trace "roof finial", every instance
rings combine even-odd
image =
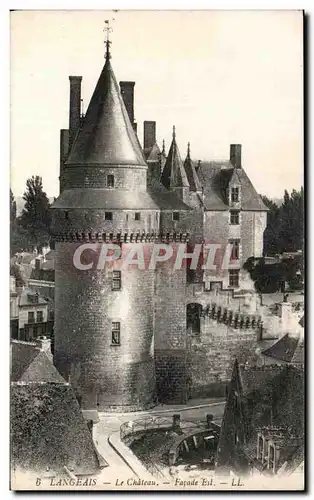
[[[110,46],[112,42],[110,41],[109,37],[113,30],[111,26],[110,25],[109,20],[105,20],[105,26],[103,30],[106,34],[107,32],[105,41],[104,41],[106,49],[105,53],[105,57],[107,61],[108,60],[111,58],[110,51]],[[111,20],[114,21],[114,18]]]
[[[165,141],[163,138],[162,145],[162,153],[165,154]]]
[[[190,159],[190,142],[188,142],[187,147],[187,158]]]
[[[175,125],[173,125],[173,139],[177,138],[176,137],[176,132]]]

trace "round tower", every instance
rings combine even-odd
[[[71,382],[83,409],[94,409],[110,411],[134,411],[154,406],[155,400],[154,341],[153,336],[154,316],[154,271],[137,265],[132,265],[125,268],[117,261],[113,267],[99,265],[98,259],[104,243],[116,243],[124,254],[133,242],[142,243],[144,255],[149,254],[158,232],[159,222],[159,208],[146,190],[147,166],[138,141],[131,124],[110,63],[110,55],[107,49],[106,61],[93,94],[84,119],[76,135],[63,168],[63,191],[53,205],[53,230],[55,241],[55,340],[54,363],[65,379]]]

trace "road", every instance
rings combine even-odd
[[[194,422],[202,422],[206,423],[206,414],[213,414],[215,422],[220,423],[223,415],[225,401],[212,399],[210,400],[191,400],[185,405],[159,405],[151,410],[142,412],[118,414],[114,413],[100,413],[100,422],[93,427],[94,439],[97,447],[104,459],[108,462],[109,466],[103,470],[102,475],[103,481],[110,480],[112,473],[116,477],[127,477],[132,475],[128,466],[109,444],[108,437],[114,432],[119,431],[121,424],[127,421],[132,421],[141,420],[152,415],[161,417],[164,416],[170,417],[173,413],[179,413],[182,420]]]

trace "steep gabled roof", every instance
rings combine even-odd
[[[190,187],[191,192],[192,191],[202,191],[202,187],[197,174],[194,166],[190,156],[190,144],[188,144],[188,149],[186,158],[184,162],[184,167]]]
[[[287,333],[275,343],[270,347],[262,352],[263,355],[282,361],[291,362],[297,348],[299,342],[299,338],[291,336]]]
[[[179,187],[189,187],[189,183],[186,174],[180,154],[176,141],[175,134],[175,130],[174,128],[172,142],[169,151],[165,165],[162,173],[161,180],[162,184],[168,189]]]
[[[52,475],[63,473],[65,465],[74,475],[89,475],[98,473],[101,466],[100,461],[91,436],[70,384],[16,382],[11,384],[11,457],[13,467],[39,473],[48,471]],[[107,465],[103,459],[102,464]]]
[[[11,343],[11,380],[15,382],[19,381],[28,382],[37,382],[64,383],[66,382],[52,363],[47,354],[44,350],[39,348],[35,343],[30,343],[12,340]]]
[[[161,153],[160,149],[157,143],[155,143],[147,152],[146,150],[146,155],[144,150],[144,152],[146,159],[147,162],[159,162]]]
[[[204,204],[207,210],[230,210],[227,198],[227,190],[235,169],[231,163],[227,160],[202,162],[198,168],[197,174],[204,191]],[[237,168],[237,173],[238,179],[241,185],[241,205],[243,210],[254,211],[269,211],[256,191],[243,168]]]
[[[93,166],[97,165],[102,166],[110,165],[119,166],[140,166],[147,167],[139,143],[129,119],[116,79],[111,66],[109,56],[106,61],[93,94],[89,105],[81,128],[78,132],[75,139],[67,161],[66,166],[82,165]]]

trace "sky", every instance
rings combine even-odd
[[[11,186],[15,196],[20,196],[24,191],[27,178],[33,175],[42,175],[44,188],[49,196],[57,196],[59,192],[59,129],[68,127],[69,75],[82,75],[82,95],[86,109],[104,63],[104,20],[113,20],[111,60],[117,80],[135,80],[135,117],[138,123],[139,140],[143,141],[143,120],[155,120],[157,124],[157,139],[160,145],[164,138],[168,151],[174,124],[181,157],[185,157],[188,141],[191,145],[191,155],[194,160],[228,159],[230,143],[242,143],[242,164],[258,192],[273,198],[281,198],[284,190],[299,189],[303,182],[303,23],[301,11],[75,11],[37,11],[11,11]]]

